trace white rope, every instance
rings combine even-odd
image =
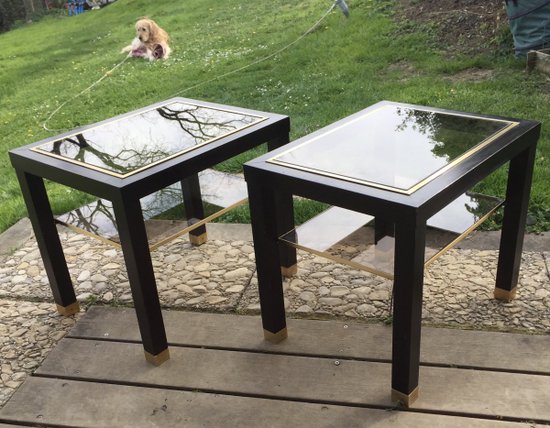
[[[208,80],[203,81],[179,91],[170,96],[169,98],[182,94],[190,90],[215,81],[239,72],[272,58],[286,50],[301,40],[317,28],[320,24],[336,6],[336,1],[316,23],[294,41],[279,49],[273,53],[267,56],[257,60],[249,64],[228,72]]]
[[[113,71],[122,65],[130,56],[130,54],[123,59],[123,60],[108,71],[99,79],[95,82],[71,98],[67,100],[57,107],[43,123],[42,126],[46,131],[53,132],[60,132],[68,130],[66,129],[51,129],[47,127],[47,123],[51,120],[53,116],[67,104],[82,95],[86,92],[90,90],[98,84],[107,77],[111,75]]]
[[[286,50],[301,40],[316,29],[325,18],[330,14],[337,4],[337,0],[336,0],[328,10],[323,15],[318,21],[299,37],[290,43],[267,56],[259,59],[249,64],[223,74],[188,87],[175,93],[167,98],[171,98],[184,93],[190,90],[239,72],[272,58]],[[123,60],[108,71],[98,80],[71,98],[67,100],[57,107],[42,124],[42,126],[46,131],[53,132],[60,132],[69,130],[67,129],[51,129],[47,127],[47,123],[52,119],[54,115],[60,111],[65,105],[79,97],[97,85],[107,77],[111,75],[113,71],[122,65],[132,54],[128,54]]]

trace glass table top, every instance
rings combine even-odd
[[[518,124],[519,123],[494,119],[486,119],[466,115],[437,112],[394,105],[385,105],[357,117],[316,136],[268,160],[268,162],[397,192],[409,195],[449,168],[482,148]]]
[[[192,150],[210,143],[262,121],[267,118],[234,111],[217,109],[210,107],[179,102],[171,102],[156,108],[87,129],[81,132],[56,141],[46,143],[33,148],[34,151],[75,163],[118,177],[125,177]]]

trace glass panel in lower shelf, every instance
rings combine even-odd
[[[280,237],[281,241],[292,246],[362,270],[368,271],[393,280],[394,250],[394,241],[393,224],[388,224],[369,215],[363,214],[337,207],[332,207]],[[465,237],[499,208],[503,203],[502,199],[470,192],[466,192],[428,220],[425,255],[426,264],[431,263],[438,256],[449,249]]]
[[[176,183],[168,187],[141,198],[141,205],[149,242],[150,248],[154,249],[181,235],[186,233],[222,215],[233,208],[246,203],[247,199],[247,192],[246,183],[242,176],[220,172],[209,169],[199,173],[199,179],[205,215],[204,219],[186,219],[183,203],[183,196],[180,183]],[[116,221],[111,201],[100,199],[89,204],[57,217],[58,222],[79,232],[86,234],[115,246],[120,246]]]

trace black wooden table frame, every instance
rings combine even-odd
[[[111,119],[10,151],[10,158],[17,175],[58,311],[64,315],[72,315],[80,310],[64,255],[44,183],[46,179],[80,190],[112,202],[146,358],[149,362],[158,365],[170,358],[145,226],[140,203],[141,198],[177,182],[181,182],[187,218],[204,218],[198,178],[199,172],[261,144],[267,143],[269,151],[288,143],[290,122],[287,116],[268,113],[181,98],[174,98]],[[120,178],[73,163],[35,152],[31,148],[104,124],[138,114],[175,101],[265,117],[263,121],[124,178]],[[206,226],[201,226],[189,232],[191,243],[199,245],[206,240]]]
[[[282,282],[282,276],[296,271],[296,249],[281,243],[278,239],[281,235],[293,229],[292,196],[296,195],[381,218],[395,227],[395,245],[391,399],[409,406],[418,396],[419,368],[426,222],[429,218],[496,169],[509,162],[508,180],[494,296],[498,299],[509,301],[514,298],[518,279],[527,211],[536,147],[540,131],[539,122],[520,120],[517,126],[474,154],[455,165],[410,195],[403,194],[266,162],[271,158],[300,144],[307,138],[313,138],[363,114],[365,110],[278,150],[246,163],[244,169],[248,187],[264,335],[266,339],[276,342],[287,338]],[[458,113],[439,109],[429,109],[436,112]],[[377,108],[387,103],[383,102],[370,108]],[[468,115],[486,118],[495,116]],[[419,107],[400,104],[405,107]]]

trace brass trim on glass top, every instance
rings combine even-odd
[[[267,159],[267,162],[281,166],[329,177],[345,181],[364,185],[403,194],[410,195],[419,189],[456,165],[482,149],[498,138],[505,134],[513,128],[519,125],[519,122],[493,118],[483,117],[461,113],[441,112],[415,106],[410,106],[394,104],[389,104],[374,109],[350,121],[346,121],[339,126],[333,128],[317,136],[284,151],[271,158]],[[336,173],[321,170],[309,167],[288,163],[277,159],[303,146],[325,137],[334,132],[355,122],[359,121],[372,114],[383,109],[395,107],[427,112],[437,114],[442,114],[495,122],[507,123],[508,125],[483,140],[450,162],[407,189],[403,189],[371,181],[351,177]]]
[[[190,102],[183,100],[174,99],[169,102],[149,108],[149,109],[136,112],[132,114],[84,129],[79,132],[75,132],[62,137],[57,140],[51,140],[29,149],[34,152],[74,164],[102,173],[119,178],[125,178],[143,171],[147,169],[199,148],[258,124],[268,119],[268,117],[246,112],[230,109],[220,108],[195,102]],[[246,116],[257,118],[258,120],[242,127],[218,136],[191,147],[186,148],[179,152],[173,154],[127,173],[123,174],[108,170],[101,167],[76,160],[52,153],[40,148],[49,144],[72,137],[85,132],[144,114],[175,103],[180,103],[228,113],[240,114]]]

